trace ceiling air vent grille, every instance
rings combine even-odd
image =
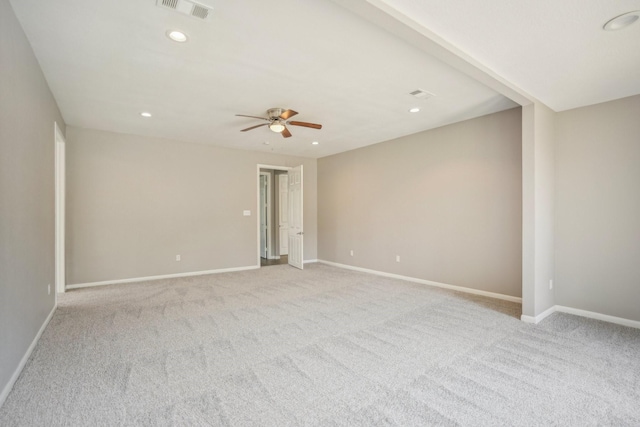
[[[168,8],[174,9],[178,8],[177,7],[178,0],[162,0],[161,5]]]
[[[417,90],[410,92],[410,95],[420,99],[427,99],[432,97],[435,96],[434,94],[427,91],[421,90],[422,89],[417,89]]]
[[[203,20],[210,18],[212,9],[204,5],[188,0],[157,0],[156,2],[157,6],[169,9]]]
[[[209,13],[209,9],[206,8],[199,5],[195,4],[192,11],[192,16],[197,17],[203,19],[203,20],[207,18]]]

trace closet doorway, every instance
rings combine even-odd
[[[289,264],[297,268],[303,268],[303,262],[302,243],[303,239],[302,220],[302,166],[294,168],[276,166],[258,165],[258,261],[260,266],[266,266],[284,264]],[[294,249],[294,257],[289,256],[292,245]],[[295,225],[290,225],[292,217]],[[293,182],[291,176],[295,177]]]

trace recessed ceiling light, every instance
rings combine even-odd
[[[627,27],[636,22],[640,17],[640,11],[632,11],[618,16],[608,21],[603,27],[604,30],[609,31],[616,31]]]
[[[166,32],[167,37],[176,42],[182,43],[187,41],[188,40],[188,36],[184,33],[180,31],[176,30],[170,30]]]
[[[319,145],[319,142],[318,141],[314,141],[313,140],[312,145]]]
[[[152,117],[152,114],[148,112],[142,112],[139,114],[143,117],[147,117],[146,118]]]
[[[420,108],[415,107],[408,110],[411,113],[416,113],[420,111]]]

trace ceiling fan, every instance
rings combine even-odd
[[[266,111],[268,118],[248,115],[236,114],[236,116],[254,118],[264,120],[268,122],[254,126],[242,130],[240,131],[245,132],[263,126],[268,126],[270,130],[277,133],[281,133],[284,138],[292,137],[292,135],[287,128],[287,125],[307,127],[317,129],[321,129],[323,125],[311,123],[295,121],[289,119],[299,113],[290,109],[285,110],[281,108],[272,108]]]

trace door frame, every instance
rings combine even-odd
[[[292,167],[272,165],[261,164],[257,164],[256,182],[257,196],[257,205],[256,203],[258,214],[256,219],[257,241],[256,245],[257,253],[256,264],[259,269],[261,267],[260,238],[260,216],[259,212],[260,206],[260,177],[261,173],[260,169],[277,170],[288,171],[292,169]],[[268,242],[268,249],[267,257],[271,256],[271,242]]]
[[[265,221],[266,225],[265,240],[266,246],[265,251],[266,259],[272,259],[271,228],[271,211],[272,207],[271,198],[271,174],[267,172],[260,171],[260,177],[263,176],[265,177],[265,184],[266,188],[265,199],[265,203],[267,207],[266,212],[266,216]],[[260,203],[260,196],[258,201],[259,217],[259,221],[262,214],[262,207]],[[259,250],[262,250],[261,246]]]
[[[66,289],[65,252],[65,224],[66,202],[66,140],[57,122],[54,122],[54,159],[55,163],[54,167],[55,195],[55,293],[64,293]]]

